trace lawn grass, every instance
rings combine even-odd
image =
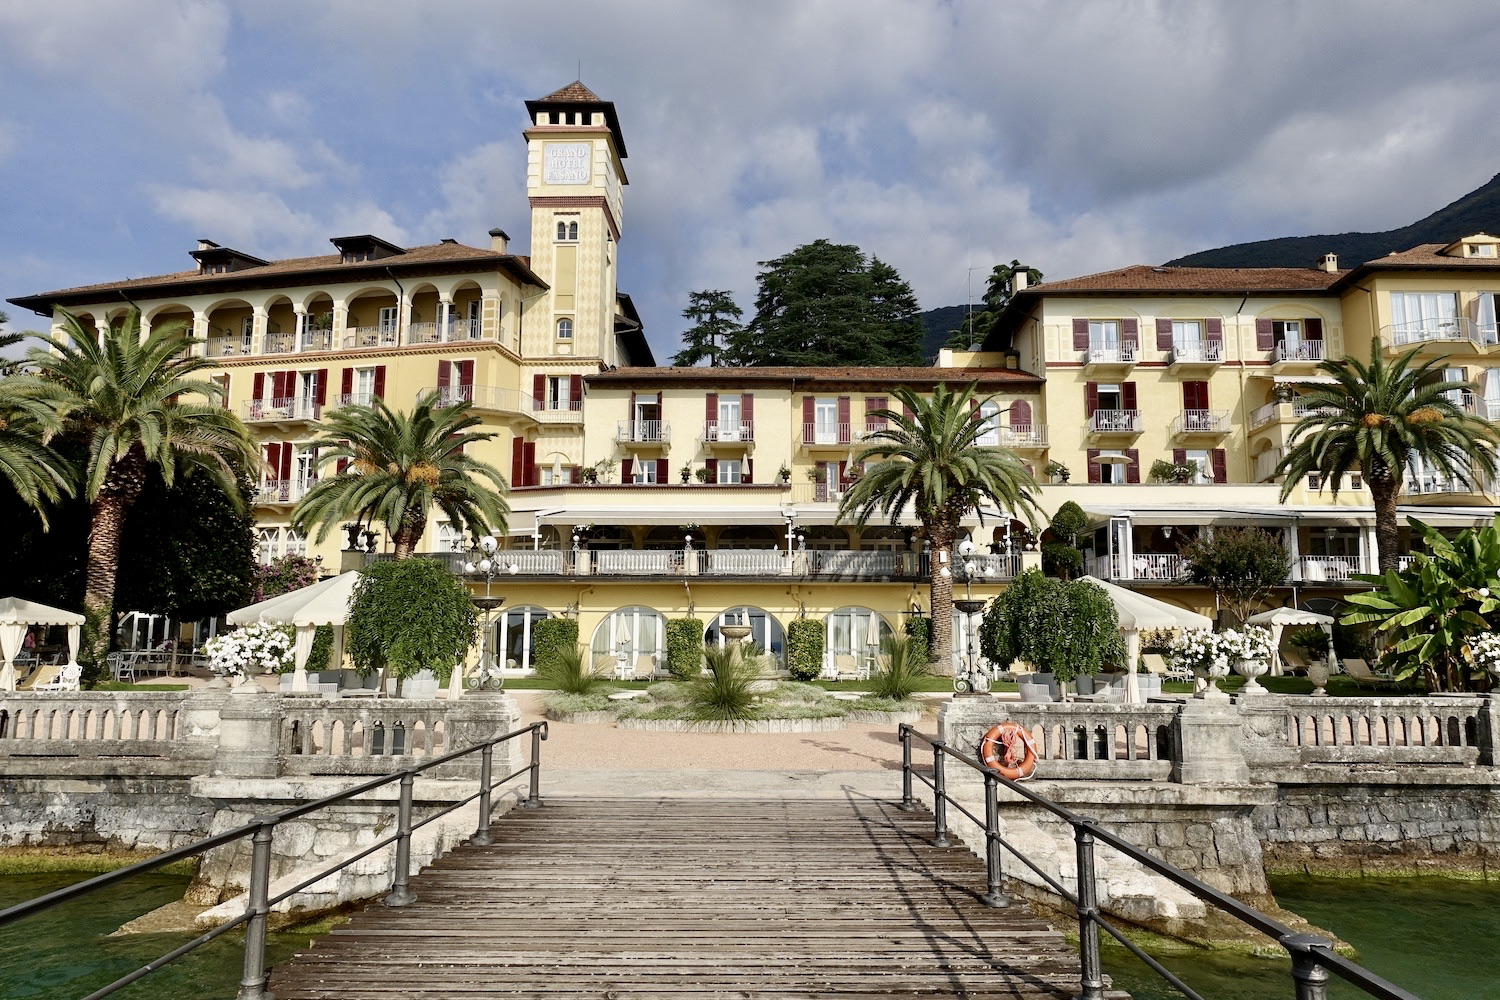
[[[90,690],[103,691],[139,691],[168,692],[189,690],[190,685],[170,683],[162,684],[144,684],[115,681],[100,681]]]

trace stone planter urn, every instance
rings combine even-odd
[[[1205,681],[1204,687],[1193,696],[1197,699],[1216,701],[1229,700],[1229,695],[1221,690],[1216,686],[1218,681],[1228,676],[1228,665],[1221,667],[1216,664],[1205,668],[1199,667],[1194,667],[1194,673],[1200,679]]]
[[[1328,696],[1325,688],[1330,676],[1326,660],[1316,659],[1311,662],[1307,670],[1307,676],[1315,688],[1312,692],[1312,697],[1323,697]]]
[[[1265,693],[1267,689],[1258,683],[1257,678],[1266,674],[1269,669],[1269,662],[1259,659],[1238,659],[1235,664],[1235,672],[1245,678],[1246,682],[1241,689],[1242,694],[1258,694]]]

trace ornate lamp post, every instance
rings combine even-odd
[[[493,614],[504,602],[505,598],[492,596],[492,581],[501,568],[497,555],[498,541],[493,535],[484,535],[478,542],[476,554],[480,557],[477,562],[471,560],[464,563],[463,568],[467,575],[484,577],[486,585],[484,597],[471,597],[472,602],[482,615],[483,629],[481,660],[476,675],[470,679],[470,686],[475,689],[499,690],[503,688],[503,673],[495,660],[493,649]],[[513,562],[506,571],[511,575],[516,575],[520,568]]]
[[[971,538],[965,538],[957,547],[958,554],[963,560],[964,579],[966,591],[965,599],[953,601],[953,606],[962,614],[966,667],[964,674],[955,677],[955,691],[959,694],[988,691],[988,678],[981,677],[977,670],[974,635],[973,618],[984,607],[985,601],[972,599],[972,580],[978,568],[973,559],[976,547]]]

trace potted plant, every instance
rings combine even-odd
[[[700,484],[707,484],[711,482],[711,474],[709,469],[705,466],[701,466],[695,470],[694,474]]]
[[[454,669],[459,669],[479,634],[477,614],[465,584],[437,560],[412,559],[375,563],[363,569],[350,603],[346,628],[346,648],[361,675],[384,669],[389,678],[409,679],[429,672],[439,685],[445,685]]]
[[[1150,480],[1155,483],[1170,483],[1185,484],[1190,482],[1197,476],[1198,467],[1196,462],[1186,461],[1180,463],[1159,459],[1152,464],[1149,473]]]
[[[778,471],[778,476],[782,484],[784,485],[788,484],[791,476],[791,470],[787,465],[783,464]]]
[[[210,670],[221,677],[234,678],[235,686],[254,685],[249,679],[253,675],[264,673],[281,673],[293,667],[294,629],[289,625],[257,622],[217,636],[205,644],[204,651],[210,658]]]
[[[692,474],[692,469],[690,464],[686,464],[680,468],[680,476],[682,484],[688,484]]]
[[[1264,693],[1266,689],[1256,679],[1268,671],[1272,648],[1270,630],[1259,626],[1248,626],[1240,630],[1230,630],[1224,634],[1224,640],[1236,658],[1234,665],[1235,671],[1247,679],[1240,694],[1253,694]]]
[[[1228,676],[1231,659],[1231,651],[1222,640],[1222,636],[1207,629],[1183,629],[1175,639],[1171,647],[1173,662],[1190,670],[1207,684],[1195,697],[1210,700],[1228,700],[1228,695],[1217,688],[1217,681]]]
[[[1044,473],[1049,477],[1063,484],[1068,484],[1070,477],[1070,471],[1067,466],[1057,460],[1053,460],[1048,462],[1044,469]]]

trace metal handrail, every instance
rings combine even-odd
[[[903,747],[902,800],[899,809],[912,812],[917,807],[912,793],[914,776],[933,790],[934,846],[948,847],[947,807],[951,805],[985,830],[987,891],[979,897],[990,906],[1004,907],[1011,901],[1002,891],[1002,848],[1024,864],[1078,911],[1081,979],[1080,1000],[1102,1000],[1104,993],[1098,931],[1102,928],[1189,1000],[1202,1000],[1201,996],[1128,939],[1121,930],[1104,918],[1099,909],[1094,861],[1094,842],[1100,841],[1258,931],[1276,940],[1290,955],[1297,1000],[1327,1000],[1327,985],[1330,971],[1379,1000],[1421,1000],[1334,951],[1331,941],[1321,936],[1295,932],[1279,922],[1147,852],[1100,826],[1095,818],[1081,816],[993,770],[979,760],[903,723],[897,728]],[[1077,862],[1077,894],[1071,893],[1012,845],[999,832],[997,788],[1001,785],[1066,821],[1074,831]],[[982,821],[946,792],[945,758],[950,756],[982,774],[985,785],[985,817]],[[913,736],[930,745],[934,755],[932,777],[913,769],[911,743]]]
[[[264,963],[269,908],[334,873],[394,843],[397,850],[391,891],[382,901],[389,906],[407,906],[418,898],[409,886],[411,832],[479,799],[478,827],[468,843],[482,847],[491,844],[492,791],[525,773],[530,775],[528,796],[521,806],[536,809],[540,801],[540,744],[548,735],[548,722],[541,721],[493,739],[456,750],[421,764],[369,780],[342,791],[268,816],[258,816],[242,826],[15,905],[0,911],[0,928],[140,874],[249,836],[252,841],[252,860],[245,912],[142,966],[83,998],[89,1000],[106,997],[242,924],[246,925],[243,972],[237,1000],[266,1000],[269,971]],[[368,792],[392,782],[401,783],[396,832],[273,897],[269,895],[272,838],[276,825]],[[481,756],[479,788],[475,793],[413,824],[412,817],[413,786],[417,774],[476,752]],[[528,733],[531,737],[531,762],[498,781],[492,781],[493,747]]]

